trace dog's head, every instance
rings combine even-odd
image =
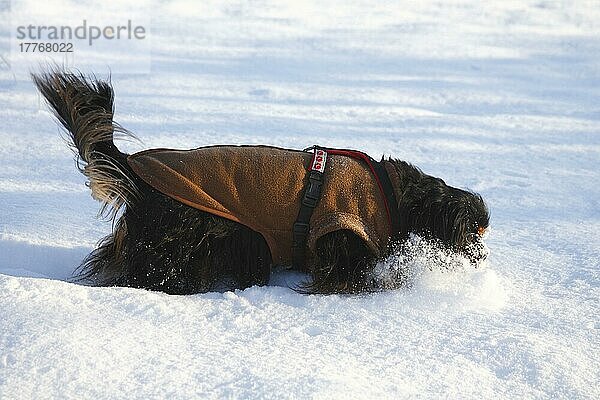
[[[395,168],[404,168],[404,190],[399,203],[399,210],[401,234],[415,233],[438,242],[447,248],[463,255],[475,264],[487,259],[488,251],[483,241],[484,235],[488,229],[490,217],[488,209],[481,196],[473,192],[448,186],[443,180],[425,174],[408,163],[402,163]],[[408,167],[413,171],[406,171]]]

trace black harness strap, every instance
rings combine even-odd
[[[292,262],[294,269],[303,270],[305,263],[305,249],[310,225],[309,225],[312,214],[317,205],[321,195],[321,190],[323,182],[323,176],[327,159],[327,151],[314,145],[313,150],[313,156],[309,170],[309,180],[308,185],[304,193],[297,219],[293,226]]]

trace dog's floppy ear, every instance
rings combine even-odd
[[[442,180],[424,174],[417,180],[408,182],[401,198],[399,209],[400,222],[403,233],[407,234],[410,232],[420,234],[426,237],[434,237],[444,241],[450,241],[454,227],[455,215],[458,210],[456,207],[451,207],[449,203],[450,198],[447,195],[448,188]]]

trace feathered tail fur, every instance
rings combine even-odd
[[[103,203],[100,212],[104,216],[114,217],[119,209],[125,204],[129,203],[138,196],[137,180],[127,163],[126,155],[118,150],[113,141],[115,135],[124,138],[130,138],[134,136],[113,121],[114,106],[113,102],[114,94],[110,81],[103,81],[95,78],[87,79],[81,74],[69,73],[55,69],[48,72],[32,75],[33,81],[52,109],[53,113],[68,133],[69,142],[77,155],[77,165],[81,172],[88,178],[93,197]]]

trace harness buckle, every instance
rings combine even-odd
[[[301,203],[307,207],[314,208],[316,207],[320,197],[321,192],[321,188],[323,181],[323,175],[321,172],[313,170],[314,171],[310,171],[309,180],[309,184],[306,190]]]

